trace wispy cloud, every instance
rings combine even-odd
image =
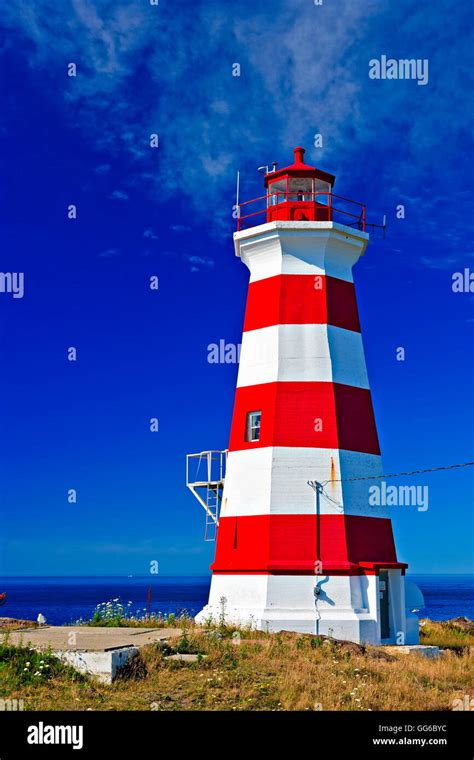
[[[188,225],[178,224],[176,225],[172,225],[171,227],[172,231],[177,232],[187,232],[191,230],[191,227]]]
[[[470,139],[464,99],[472,81],[471,44],[462,12],[451,14],[432,6],[429,16],[423,3],[416,7],[409,1],[367,0],[362,4],[347,0],[316,6],[306,0],[276,0],[266,7],[244,0],[234,10],[211,0],[193,4],[191,13],[177,13],[174,5],[153,6],[133,0],[44,0],[40,5],[13,1],[5,10],[8,26],[27,40],[29,64],[48,80],[70,61],[77,63],[78,75],[63,82],[64,107],[90,141],[104,154],[104,166],[112,156],[129,156],[128,180],[161,200],[176,196],[199,214],[212,214],[212,230],[229,229],[237,168],[242,170],[242,196],[257,189],[255,166],[281,157],[290,159],[289,149],[299,143],[307,144],[307,160],[340,174],[335,190],[372,203],[372,213],[379,217],[391,203],[404,202],[411,208],[407,225],[416,223],[426,236],[435,241],[444,224],[441,213],[430,230],[423,223],[422,203],[431,203],[433,191],[443,196],[443,208],[454,226],[468,218],[467,198],[450,193],[469,179],[469,167],[460,160],[460,146]],[[397,57],[409,55],[430,59],[430,83],[424,88],[410,82],[369,80],[368,60],[383,53]],[[456,51],[448,67],[439,56],[440,43],[446,44],[456,38]],[[150,148],[151,133],[159,134],[159,149]],[[314,148],[314,135],[323,135],[323,148]],[[240,77],[232,77],[232,63],[240,63]],[[49,92],[59,92],[57,80]],[[391,29],[389,46],[385,30]]]
[[[121,190],[115,190],[111,193],[110,198],[116,200],[127,200],[129,199],[129,195],[125,192]]]
[[[103,251],[98,254],[100,255],[98,256],[107,258],[111,257],[115,257],[121,255],[121,253],[119,249],[115,248],[111,248]]]
[[[198,271],[203,267],[213,267],[215,264],[215,260],[209,257],[204,257],[196,255],[187,254],[183,254],[182,259],[192,265],[190,268],[192,272]]]
[[[94,171],[98,174],[101,175],[107,174],[110,170],[112,165],[108,164],[99,164],[101,165],[96,166]]]

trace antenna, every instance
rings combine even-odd
[[[268,165],[264,165],[257,168],[258,173],[259,172],[267,174],[269,173],[269,169]]]
[[[386,239],[386,231],[387,227],[386,216],[385,213],[382,218],[382,224],[368,223],[366,222],[365,226],[367,229],[367,227],[382,229],[383,233],[383,239]],[[356,224],[360,224],[360,221],[356,223]],[[354,226],[352,225],[347,225],[350,226]]]
[[[237,173],[236,182],[236,206],[238,213],[239,217],[240,215],[239,203],[240,185],[240,172],[238,169]]]

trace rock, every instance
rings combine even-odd
[[[376,648],[367,650],[367,654],[370,658],[375,659],[384,660],[382,661],[392,662],[396,660],[396,657],[383,649],[384,648]]]
[[[445,622],[450,625],[466,631],[470,631],[474,630],[474,622],[468,618],[464,616],[459,616],[459,617],[451,619]]]
[[[0,617],[0,629],[14,630],[26,628],[38,628],[38,623],[34,621],[5,617]]]
[[[366,647],[357,643],[344,640],[340,640],[322,635],[320,635],[319,638],[324,646],[333,646],[337,651],[337,655],[347,653],[357,655],[362,655],[366,653]]]
[[[202,654],[182,654],[178,653],[164,657],[165,660],[169,660],[185,662],[197,662],[206,657],[208,655]]]

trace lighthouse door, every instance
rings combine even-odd
[[[389,601],[389,575],[387,570],[381,570],[379,574],[380,610],[381,632],[381,640],[390,638],[390,624]]]

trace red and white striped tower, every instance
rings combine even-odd
[[[334,177],[303,163],[304,148],[295,148],[295,161],[290,167],[265,173],[264,219],[242,203],[239,230],[234,236],[236,253],[251,271],[226,472],[209,603],[197,616],[198,622],[225,612],[226,619],[270,630],[292,630],[324,634],[358,642],[417,643],[418,620],[405,611],[404,576],[406,565],[397,561],[391,523],[385,508],[369,506],[369,487],[378,481],[352,479],[383,474],[351,269],[366,249],[365,207],[333,195]]]

